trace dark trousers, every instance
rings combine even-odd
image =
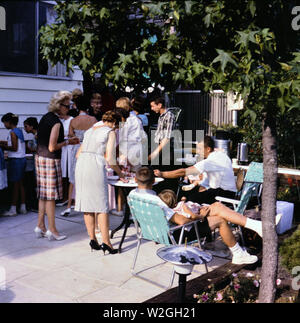
[[[209,189],[205,191],[201,192],[198,191],[200,187],[197,187],[192,190],[188,192],[184,192],[180,195],[188,197],[187,198],[187,200],[201,204],[205,203],[206,204],[212,204],[216,202],[215,197],[219,196],[227,198],[232,198],[232,200],[235,196],[235,192],[224,190],[220,188],[214,189]]]

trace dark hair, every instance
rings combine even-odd
[[[139,168],[136,173],[136,179],[138,184],[148,185],[153,184],[155,177],[153,170],[148,167],[144,166],[144,167]]]
[[[204,147],[208,147],[211,148],[212,152],[214,150],[215,146],[215,144],[213,138],[209,136],[205,136],[204,139]]]
[[[38,123],[37,118],[33,117],[31,117],[27,118],[24,122],[24,124],[26,124],[32,127],[33,127],[33,129],[37,130],[38,126]]]
[[[170,208],[175,208],[177,203],[177,199],[176,195],[173,191],[169,189],[165,189],[158,195],[161,200]]]
[[[161,104],[162,104],[163,107],[165,107],[165,99],[162,97],[159,97],[151,99],[150,103],[151,102],[154,102],[156,105]]]
[[[13,114],[14,113],[8,113],[4,115],[1,119],[2,122],[5,123],[3,122],[8,122],[16,126],[17,125],[19,120],[18,116]]]
[[[140,114],[143,114],[144,112],[144,100],[141,98],[134,98],[131,103],[132,103],[132,109]]]
[[[73,102],[75,103],[78,110],[83,111],[87,111],[89,107],[89,104],[85,96],[81,95],[77,96],[79,97],[74,98]]]
[[[114,111],[118,114],[123,118],[126,120],[130,115],[130,112],[122,108],[116,108]]]

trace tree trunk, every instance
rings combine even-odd
[[[263,236],[263,254],[261,280],[261,283],[259,295],[259,303],[273,303],[275,299],[276,287],[276,280],[278,264],[278,239],[275,226],[276,210],[277,180],[277,157],[276,134],[276,123],[273,112],[269,110],[263,116],[263,155],[264,177],[262,200],[262,214]]]

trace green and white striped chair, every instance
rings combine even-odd
[[[173,270],[170,283],[168,287],[162,286],[139,275],[134,271],[142,240],[147,240],[168,246],[171,245],[180,245],[184,242],[183,239],[184,230],[187,225],[194,225],[196,232],[199,246],[201,246],[200,241],[200,237],[197,228],[197,220],[184,225],[171,225],[167,220],[165,216],[164,211],[159,205],[152,201],[147,200],[147,198],[134,197],[130,196],[127,199],[137,232],[137,237],[138,241],[131,271],[134,276],[141,278],[154,284],[167,289],[172,286],[175,274],[174,268]],[[177,230],[181,230],[180,237],[178,243],[174,240],[173,233]],[[206,263],[205,265],[206,271],[208,272]],[[194,241],[189,243],[194,243]]]
[[[259,195],[260,197],[263,181],[263,163],[252,162],[249,166],[244,181],[243,187],[241,193],[240,200],[231,199],[217,196],[215,200],[222,202],[232,204],[235,211],[241,214],[245,214],[244,213],[252,196],[257,196],[259,202]],[[243,246],[244,244],[244,239],[242,233],[241,227],[239,227],[239,232],[241,239]]]

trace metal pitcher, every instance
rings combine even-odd
[[[238,145],[237,154],[238,164],[243,165],[249,164],[248,163],[248,147],[247,143],[239,143]]]

